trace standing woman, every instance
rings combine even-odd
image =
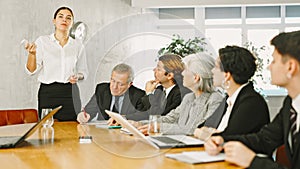
[[[38,81],[41,82],[38,94],[38,103],[39,115],[41,115],[41,108],[53,108],[62,105],[62,109],[53,117],[60,121],[69,121],[76,120],[76,115],[74,106],[79,106],[73,103],[80,103],[79,93],[78,89],[77,82],[86,78],[88,72],[87,69],[86,58],[84,48],[80,41],[70,38],[69,32],[73,24],[74,16],[72,10],[67,7],[59,7],[54,14],[54,18],[52,21],[55,27],[55,32],[49,35],[40,36],[34,43],[26,43],[25,48],[28,52],[28,57],[26,67],[27,72],[31,75],[38,73]]]

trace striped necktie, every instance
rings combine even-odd
[[[292,138],[292,145],[293,149],[295,144],[296,146],[295,142],[296,144],[296,133],[297,135],[296,124],[297,114],[294,109],[295,108],[291,108],[290,111],[290,123],[291,125],[290,130]]]

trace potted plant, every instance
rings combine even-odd
[[[193,39],[189,39],[186,41],[177,34],[176,36],[174,33],[172,40],[170,44],[165,47],[161,48],[158,52],[159,56],[169,53],[176,54],[182,57],[184,57],[190,54],[206,51],[205,46],[208,44],[205,42],[205,38],[196,37]]]
[[[266,96],[263,91],[263,89],[260,85],[259,87],[259,81],[262,83],[269,83],[270,79],[266,79],[266,78],[263,73],[265,65],[267,64],[268,65],[270,60],[266,57],[268,59],[265,59],[261,58],[265,55],[266,51],[266,46],[257,47],[251,42],[246,42],[243,46],[249,50],[256,58],[257,69],[254,75],[251,80],[253,81],[255,90],[260,93],[260,94],[266,98]]]

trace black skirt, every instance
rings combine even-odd
[[[38,103],[39,117],[41,117],[41,110],[44,108],[55,108],[61,105],[62,109],[57,112],[54,116],[54,118],[60,121],[76,121],[78,111],[79,112],[80,112],[81,106],[79,91],[77,84],[65,83],[60,83],[54,82],[56,83],[46,84],[41,84],[39,89],[38,96]]]

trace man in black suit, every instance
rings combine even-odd
[[[205,144],[205,150],[212,155],[217,154],[224,149],[226,155],[225,160],[246,168],[265,169],[285,168],[285,167],[273,161],[270,157],[275,149],[284,144],[286,149],[286,153],[292,169],[300,169],[300,137],[299,130],[300,120],[299,116],[300,108],[300,31],[294,31],[296,32],[285,33],[281,33],[272,39],[271,43],[275,48],[273,54],[273,60],[270,65],[269,68],[271,72],[272,84],[284,87],[288,90],[288,95],[284,101],[283,106],[280,111],[272,122],[264,127],[257,133],[245,135],[219,136],[211,137]],[[260,155],[256,155],[256,153],[269,155],[266,157]]]
[[[182,81],[182,76],[181,74],[184,68],[182,61],[180,56],[173,54],[166,54],[161,56],[160,56],[156,67],[153,69],[154,73],[155,80],[151,80],[146,83],[145,91],[147,95],[142,98],[142,101],[144,106],[144,110],[148,110],[145,112],[143,112],[143,116],[144,117],[140,116],[139,120],[148,119],[149,114],[154,114],[165,115],[169,113],[173,109],[180,105],[181,101],[185,94],[191,92],[190,90],[183,86]]]
[[[117,64],[113,69],[111,75],[110,83],[101,83],[97,85],[96,89],[94,94],[86,106],[85,105],[84,111],[79,113],[77,117],[77,121],[81,123],[90,121],[93,119],[102,120],[106,120],[110,118],[105,112],[105,110],[109,110],[120,113],[120,114],[125,115],[128,119],[132,120],[136,120],[134,116],[129,116],[138,112],[144,107],[141,103],[141,99],[145,94],[144,90],[139,89],[132,85],[133,78],[134,76],[132,68],[128,65],[124,64]]]

